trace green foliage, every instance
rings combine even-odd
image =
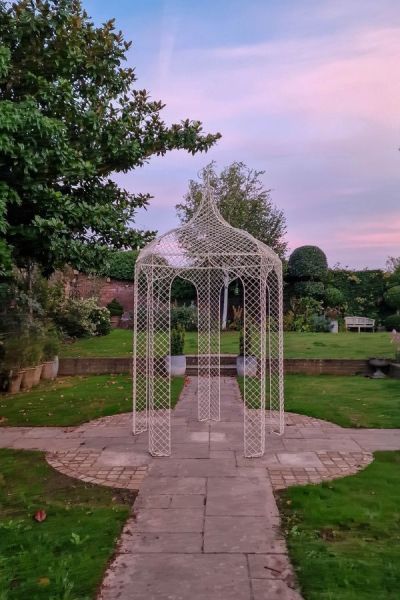
[[[290,302],[290,308],[284,316],[284,328],[286,331],[307,332],[315,331],[315,323],[314,318],[318,316],[322,315],[322,302],[310,297],[306,297],[299,298],[293,297]]]
[[[240,331],[239,342],[239,356],[251,356],[253,349],[253,328],[248,326],[247,325],[246,329],[242,328]]]
[[[88,337],[108,334],[111,330],[110,313],[107,308],[98,306],[96,298],[80,299],[69,298],[62,306],[59,311],[54,317],[57,326],[62,330],[65,335],[72,337]]]
[[[100,275],[120,280],[134,281],[134,272],[138,251],[134,250],[128,251],[112,251],[107,255],[105,267],[100,270]]]
[[[47,273],[67,262],[82,271],[97,270],[106,261],[110,248],[135,248],[153,237],[154,232],[133,230],[131,226],[138,208],[148,205],[149,194],[135,195],[119,187],[110,176],[116,172],[124,172],[142,166],[154,155],[163,155],[170,150],[183,149],[193,153],[207,150],[220,136],[203,134],[200,121],[185,120],[167,127],[161,117],[163,103],[151,99],[147,91],[137,89],[134,69],[124,65],[130,45],[111,19],[97,28],[77,0],[20,0],[14,3],[0,2],[0,134],[2,159],[0,169],[0,232],[4,233],[13,261],[22,266],[35,260]],[[5,256],[2,270],[8,269],[9,257]]]
[[[310,322],[310,331],[318,333],[325,332],[329,332],[331,328],[331,320],[323,315],[312,315]]]
[[[185,340],[185,330],[179,323],[176,327],[172,328],[171,333],[171,337],[170,341],[171,347],[171,355],[176,356],[183,355],[184,346]]]
[[[387,291],[384,296],[384,298],[387,304],[391,307],[396,309],[400,309],[400,285],[397,285],[393,287],[390,287]]]
[[[330,269],[328,273],[328,285],[339,289],[343,295],[343,309],[346,315],[353,316],[364,316],[377,319],[378,321],[382,321],[388,313],[384,303],[383,298],[386,287],[386,283],[385,274],[380,270],[370,270],[354,271],[343,269]]]
[[[109,310],[110,314],[111,317],[116,316],[122,316],[123,312],[123,307],[121,303],[119,302],[114,298],[111,302],[107,304],[107,309]]]
[[[325,289],[323,283],[319,281],[296,281],[293,286],[294,294],[297,298],[310,297],[316,299],[321,299],[324,295]]]
[[[331,286],[327,286],[324,293],[324,301],[326,306],[331,308],[336,307],[341,307],[344,302],[344,296],[341,290],[335,287]]]
[[[179,325],[187,331],[197,331],[198,323],[197,306],[171,306],[171,326],[174,328]]]
[[[400,331],[400,314],[394,314],[387,317],[386,316],[385,322],[385,326],[387,330],[387,331],[391,331],[396,328],[396,331]]]
[[[287,248],[287,243],[284,239],[286,232],[286,221],[283,211],[279,210],[272,202],[270,196],[270,191],[266,189],[261,178],[265,172],[248,168],[243,162],[235,162],[224,168],[219,175],[216,171],[216,162],[211,162],[200,172],[200,181],[190,180],[188,190],[182,202],[176,206],[179,219],[184,223],[191,219],[199,205],[202,197],[202,191],[204,183],[209,181],[213,188],[216,203],[223,217],[234,227],[243,229],[273,249],[279,256],[283,257]]]
[[[325,279],[327,272],[327,260],[326,256],[322,250],[315,246],[301,246],[294,250],[289,258],[288,267],[288,274],[291,279],[298,280],[304,279],[317,281]]]
[[[197,300],[197,296],[196,289],[194,285],[188,281],[183,279],[177,276],[172,282],[171,291],[171,301],[175,302],[176,301],[180,303],[190,303]]]
[[[60,347],[60,341],[58,332],[54,328],[47,331],[43,347],[43,360],[48,361],[52,360],[58,355]]]

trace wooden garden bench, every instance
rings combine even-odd
[[[374,332],[375,324],[375,320],[367,317],[347,316],[349,317],[345,317],[345,322],[346,330],[353,329],[358,329],[359,334],[361,329],[361,328],[366,329],[372,329]]]

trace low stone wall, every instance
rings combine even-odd
[[[341,375],[353,375],[361,373],[365,373],[369,371],[367,360],[323,359],[284,359],[284,367],[286,373],[316,375],[322,374]],[[61,358],[59,365],[59,376],[94,374],[123,373],[127,373],[131,372],[132,366],[132,359],[128,357],[122,358],[96,357],[86,358]],[[234,367],[236,362],[230,356],[228,361],[226,357],[221,357],[221,364]],[[188,365],[192,366],[196,365],[196,358],[192,356],[188,358]]]

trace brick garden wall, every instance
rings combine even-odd
[[[82,273],[75,273],[73,277],[68,284],[69,292],[79,297],[84,298],[95,296],[99,298],[99,302],[101,306],[106,306],[109,302],[115,298],[123,305],[124,311],[133,312],[133,282],[108,278],[92,277]]]

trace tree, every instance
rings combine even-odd
[[[86,271],[99,267],[111,248],[131,249],[144,244],[155,232],[133,230],[131,225],[137,209],[146,205],[151,197],[147,194],[133,194],[119,187],[110,177],[113,172],[124,172],[143,165],[154,155],[163,155],[171,149],[184,149],[192,153],[206,150],[221,136],[203,134],[201,122],[187,120],[167,127],[160,115],[164,105],[149,98],[148,91],[135,88],[136,77],[133,69],[123,65],[130,45],[116,28],[113,19],[97,28],[82,7],[79,0],[20,0],[12,4],[0,0],[0,231],[3,236],[0,247],[3,274],[8,270],[10,261],[24,267],[31,262],[37,262],[46,274],[66,262]]]
[[[265,171],[259,171],[249,168],[242,162],[234,162],[223,169],[219,175],[215,171],[216,164],[214,160],[200,172],[199,181],[189,180],[189,189],[185,195],[182,203],[176,205],[177,213],[182,224],[191,219],[201,200],[204,183],[208,181],[213,188],[216,203],[223,217],[234,227],[241,228],[269,246],[282,258],[287,250],[287,243],[284,239],[286,232],[286,221],[283,211],[277,208],[272,202],[270,196],[270,190],[266,190],[261,178]]]
[[[270,190],[266,190],[261,178],[265,171],[259,171],[248,167],[242,162],[234,162],[223,169],[218,176],[216,169],[216,163],[213,161],[200,172],[199,181],[189,180],[189,189],[185,195],[182,203],[176,205],[177,214],[183,224],[192,218],[201,200],[204,183],[208,182],[213,187],[216,203],[224,219],[234,227],[241,228],[269,246],[281,257],[286,253],[287,243],[284,239],[286,232],[286,222],[284,213],[273,204],[270,197]],[[222,329],[226,329],[228,298],[228,276],[225,277],[222,323]]]

